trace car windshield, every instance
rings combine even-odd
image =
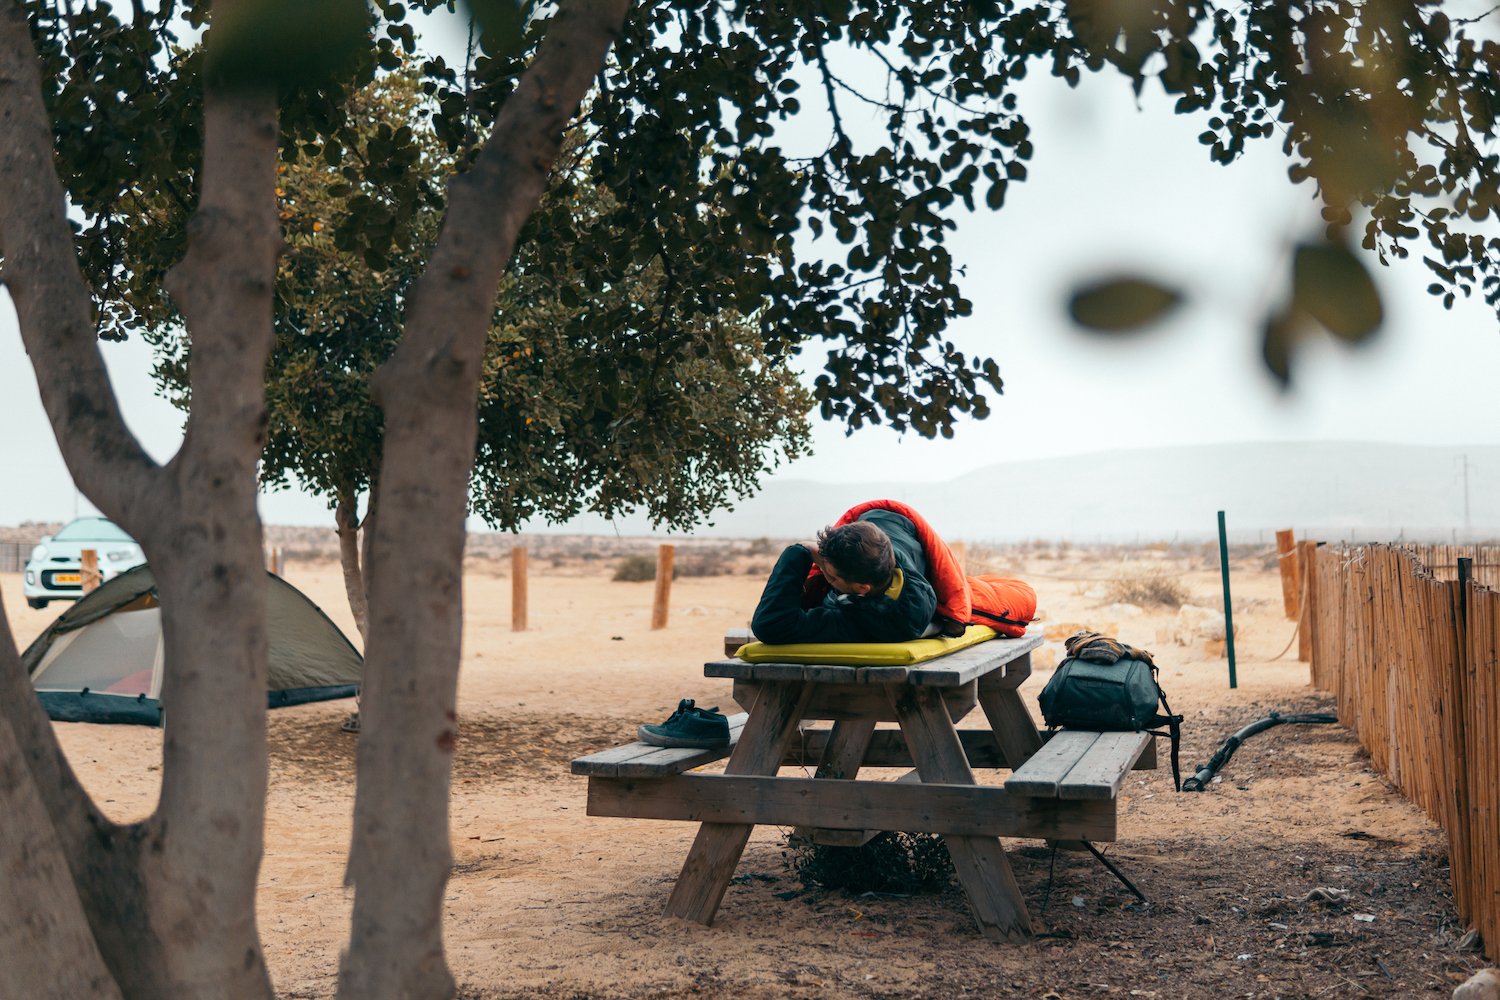
[[[54,540],[65,541],[90,540],[95,541],[113,541],[133,543],[133,539],[116,525],[106,519],[82,519],[69,523],[54,536]]]

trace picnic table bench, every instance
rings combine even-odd
[[[992,640],[909,666],[852,667],[820,664],[752,663],[731,656],[747,636],[726,637],[727,658],[706,663],[705,676],[732,680],[735,700],[750,711],[730,717],[730,745],[712,750],[655,747],[637,742],[576,759],[571,772],[588,777],[588,815],[699,822],[701,826],[668,901],[666,914],[710,924],[756,823],[796,828],[797,834],[820,844],[856,845],[885,830],[942,834],[980,931],[991,939],[1021,940],[1033,934],[1033,924],[998,837],[1037,838],[1064,843],[1113,841],[1116,837],[1118,793],[1130,769],[1156,767],[1154,744],[1149,733],[1039,732],[1017,690],[1030,673],[1030,652],[1043,642],[1039,635]],[[914,769],[896,781],[857,779],[865,767]],[[978,705],[989,728],[958,730],[954,724]],[[977,784],[974,768],[1009,770],[1000,786]],[[815,768],[814,777],[779,775],[781,767]],[[722,774],[698,769],[727,757]],[[832,721],[832,727],[807,727],[808,721]]]

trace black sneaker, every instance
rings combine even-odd
[[[643,724],[638,727],[638,737],[642,742],[661,747],[713,748],[726,747],[729,742],[728,719],[715,708],[704,709],[696,707],[693,699],[682,699],[674,713],[661,724]]]

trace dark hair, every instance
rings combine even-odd
[[[879,527],[867,521],[856,521],[839,527],[826,528],[818,533],[817,542],[820,555],[833,566],[837,574],[850,582],[884,587],[892,578],[896,567],[895,554],[889,538]]]

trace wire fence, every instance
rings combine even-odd
[[[1496,549],[1453,553],[1452,573],[1424,564],[1410,546],[1318,547],[1307,584],[1312,643],[1311,674],[1313,684],[1335,694],[1340,722],[1357,734],[1374,767],[1446,832],[1454,897],[1460,918],[1480,934],[1487,956],[1500,958],[1500,752],[1500,592],[1473,580],[1458,583],[1458,557],[1499,562]],[[1427,554],[1441,559],[1448,546],[1433,546]]]

